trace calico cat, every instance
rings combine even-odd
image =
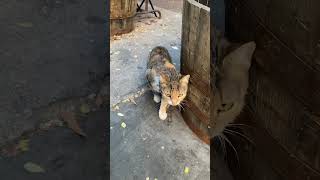
[[[237,48],[232,48],[230,43],[225,39],[221,39],[218,43],[218,53],[226,54],[229,47],[229,53],[224,57],[222,62],[218,68],[217,79],[216,86],[217,90],[214,95],[214,101],[213,110],[215,115],[211,133],[212,137],[219,136],[224,138],[223,132],[228,130],[226,127],[232,123],[241,112],[245,104],[245,98],[249,82],[249,69],[251,65],[252,56],[255,50],[256,46],[255,42],[249,42],[244,44]]]
[[[190,75],[183,76],[176,71],[175,67],[172,63],[171,57],[167,49],[158,45],[157,47],[153,48],[149,55],[149,59],[147,64],[146,77],[152,90],[154,95],[153,99],[157,103],[161,102],[159,113],[160,120],[165,120],[167,117],[167,109],[169,105],[174,106],[181,105],[179,104],[183,101],[187,94],[188,86]]]

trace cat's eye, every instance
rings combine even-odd
[[[178,96],[179,98],[183,96],[183,94],[179,94]]]
[[[172,95],[170,94],[166,94],[167,97],[170,97]]]

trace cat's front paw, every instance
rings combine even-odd
[[[167,113],[159,112],[159,117],[161,120],[165,120],[167,117]]]

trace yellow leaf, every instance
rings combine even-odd
[[[88,104],[82,104],[80,107],[80,109],[81,113],[86,114],[90,112],[90,108]]]
[[[121,125],[122,128],[126,128],[126,123],[122,122]]]
[[[24,152],[29,150],[29,140],[27,139],[23,139],[19,141],[18,146],[17,146],[19,150]]]
[[[29,28],[33,27],[33,23],[29,22],[19,22],[21,23],[16,23],[17,25],[22,27]]]
[[[185,167],[184,169],[184,173],[187,174],[189,174],[190,171],[189,167]]]
[[[24,164],[24,168],[29,172],[34,173],[44,173],[45,171],[42,167],[37,164],[30,162],[28,162]]]

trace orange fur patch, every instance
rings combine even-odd
[[[169,62],[167,60],[165,63],[165,67],[170,68],[175,68],[175,66]]]

